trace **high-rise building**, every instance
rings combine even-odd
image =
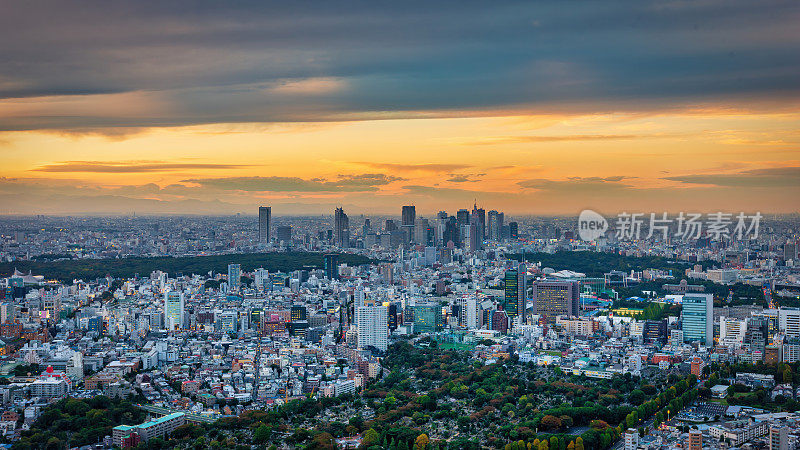
[[[172,330],[182,329],[184,324],[184,312],[185,306],[183,293],[178,291],[166,291],[164,298],[164,310],[165,322],[167,329]]]
[[[339,279],[338,268],[338,254],[325,254],[324,257],[324,266],[325,276],[330,280]]]
[[[442,307],[437,303],[418,303],[413,308],[414,331],[420,333],[434,333],[442,330],[443,325],[442,316]]]
[[[290,315],[291,321],[300,321],[307,320],[307,307],[300,305],[293,305],[290,311]]]
[[[486,237],[486,214],[484,208],[478,208],[475,203],[470,217],[471,224],[475,224],[478,229],[478,234],[477,234],[479,242],[483,243],[482,242]]]
[[[465,306],[465,310],[461,312],[464,316],[464,325],[469,329],[480,329],[480,314],[479,314],[477,298],[475,295],[471,295],[466,299]]]
[[[463,226],[461,234],[464,240],[464,247],[467,251],[474,252],[480,249],[480,245],[482,241],[480,238],[480,233],[479,228],[475,223]]]
[[[457,219],[453,216],[451,216],[446,219],[442,233],[441,246],[447,246],[449,242],[452,242],[454,246],[460,246],[459,229],[457,222]]]
[[[509,225],[509,234],[510,238],[515,240],[518,239],[519,235],[518,230],[518,223],[514,221],[510,222],[509,221],[508,227]]]
[[[580,285],[578,281],[543,280],[533,283],[533,313],[543,316],[549,323],[555,323],[556,317],[560,315],[571,316],[578,316],[580,312]]]
[[[470,222],[470,214],[468,210],[466,209],[460,209],[457,213],[456,217],[457,221],[457,224],[460,226],[468,225]]]
[[[414,226],[416,219],[415,206],[411,205],[407,205],[402,207],[402,218],[401,216],[403,226]]]
[[[346,248],[350,247],[350,240],[349,221],[348,216],[344,213],[343,208],[335,208],[334,225],[335,244],[341,248]]]
[[[271,207],[260,206],[258,211],[259,213],[258,221],[259,229],[258,228],[259,236],[259,243],[268,243],[270,240],[271,212]]]
[[[525,324],[526,294],[527,273],[525,266],[522,264],[519,270],[507,270],[504,277],[504,302],[503,309],[513,324],[519,316],[522,318],[521,322]]]
[[[276,232],[276,236],[278,241],[282,241],[285,243],[291,243],[292,239],[292,226],[278,226]]]
[[[388,340],[388,312],[386,307],[382,306],[361,306],[355,309],[355,321],[358,331],[358,349],[364,349],[370,346],[374,347],[382,351],[386,351]]]
[[[239,292],[241,285],[241,268],[240,264],[228,264],[228,282],[229,292]]]
[[[800,308],[792,307],[781,307],[778,311],[778,331],[783,332],[788,337],[800,337]]]
[[[682,326],[685,342],[699,342],[704,345],[709,346],[713,344],[713,328],[714,324],[713,315],[713,294],[706,294],[688,293],[683,296],[682,305]]]
[[[664,344],[667,340],[667,320],[646,320],[643,326],[642,336],[645,343],[659,343]]]
[[[488,212],[488,239],[496,241],[501,241],[503,238],[502,233],[504,222],[504,213],[493,210]]]

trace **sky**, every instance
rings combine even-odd
[[[401,204],[414,204],[422,215],[480,205],[515,215],[575,214],[587,208],[606,213],[679,211],[792,213],[800,207],[800,2],[771,0],[474,2],[470,1],[343,2],[79,1],[0,2],[0,214],[256,214],[258,205],[271,205],[275,215],[331,214],[335,205],[355,214],[399,214]]]

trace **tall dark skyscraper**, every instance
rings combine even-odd
[[[259,210],[258,226],[259,224],[258,235],[258,239],[260,243],[269,243],[270,239],[271,213],[271,207],[260,206],[258,212]]]
[[[481,243],[485,239],[486,235],[486,214],[483,208],[478,209],[475,203],[470,218],[471,222],[478,228],[478,239]]]
[[[510,222],[509,221],[508,227],[509,225],[509,234],[511,239],[516,239],[519,237],[518,230],[518,223],[514,221]]]
[[[504,301],[504,309],[512,323],[515,323],[517,317],[522,317],[521,323],[526,323],[525,316],[527,305],[527,270],[525,266],[521,264],[517,270],[507,270],[504,277],[505,290]]]
[[[415,224],[416,215],[415,210],[415,206],[412,205],[402,206],[402,226],[414,226]]]
[[[457,222],[458,226],[469,225],[470,221],[470,214],[468,210],[466,209],[460,209],[457,213],[456,218],[457,218]]]
[[[343,208],[336,208],[334,220],[334,236],[336,245],[342,248],[346,248],[350,246],[350,242],[349,220],[348,216],[344,213]]]
[[[325,254],[324,257],[324,266],[325,276],[329,279],[338,279],[338,269],[337,271],[339,254]]]
[[[493,210],[488,212],[488,239],[496,241],[502,241],[502,233],[504,218],[504,213]]]

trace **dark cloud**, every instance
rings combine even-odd
[[[549,191],[573,191],[577,190],[610,189],[615,190],[622,189],[626,189],[630,186],[621,182],[632,177],[618,176],[611,176],[607,177],[569,177],[565,180],[535,179],[522,180],[517,183],[520,187]]]
[[[455,170],[469,168],[473,166],[466,164],[439,164],[435,163],[417,164],[377,163],[373,162],[354,162],[354,163],[377,169],[386,169],[398,172],[412,172],[416,171],[423,172],[432,172],[436,173],[443,172],[449,172]]]
[[[224,190],[257,191],[286,192],[350,192],[377,191],[379,186],[385,185],[397,181],[403,181],[404,178],[382,174],[361,174],[359,175],[340,175],[339,179],[330,181],[318,178],[314,179],[304,179],[297,177],[235,177],[188,179],[182,182],[195,183],[204,186]]]
[[[227,164],[193,163],[139,162],[110,162],[88,161],[69,161],[46,165],[30,170],[42,172],[57,172],[64,173],[75,172],[98,173],[136,173],[159,172],[167,172],[194,169],[232,169],[244,167],[240,165]]]
[[[688,184],[727,187],[779,188],[784,187],[790,187],[795,188],[800,187],[800,167],[781,167],[777,168],[756,169],[729,174],[697,174],[667,177],[663,179]]]
[[[4,108],[0,103],[0,129],[98,129],[106,127],[166,126],[203,123],[380,119],[390,117],[447,116],[494,111],[598,112],[660,109],[689,105],[796,99],[800,90],[800,35],[796,31],[800,8],[795,0],[709,0],[701,2],[575,2],[565,9],[559,1],[523,2],[508,1],[376,2],[279,2],[275,1],[222,3],[188,1],[84,2],[77,4],[54,1],[8,3],[0,16],[0,99],[22,99]],[[115,96],[128,94],[138,101],[114,101]],[[97,102],[113,104],[113,108],[98,108]]]

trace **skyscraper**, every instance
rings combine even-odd
[[[415,206],[411,205],[407,205],[402,207],[402,226],[414,226],[416,218],[415,210]]]
[[[386,306],[361,306],[355,309],[355,321],[358,331],[358,348],[363,349],[372,346],[382,351],[386,351],[388,338],[388,312]]]
[[[479,209],[475,203],[470,217],[471,223],[475,224],[478,229],[478,240],[482,243],[486,236],[486,214],[484,209],[482,208]]]
[[[338,254],[325,254],[324,257],[324,269],[326,277],[331,280],[339,278],[338,271]]]
[[[228,264],[228,282],[229,292],[238,292],[240,288],[241,280],[241,268],[240,264]]]
[[[269,243],[270,239],[271,213],[271,207],[260,206],[258,212],[259,210],[259,216],[258,220],[259,228],[259,243]]]
[[[521,317],[521,323],[526,323],[525,315],[527,303],[526,296],[527,274],[527,268],[521,264],[517,270],[507,270],[504,277],[505,290],[504,301],[504,309],[512,323],[516,322],[516,317]]]
[[[682,305],[682,327],[685,342],[699,342],[704,345],[709,346],[713,344],[713,328],[714,324],[713,313],[713,294],[706,294],[688,293],[683,296]]]
[[[558,315],[577,316],[580,312],[580,283],[576,281],[545,280],[533,283],[533,313],[543,316],[548,322],[554,323]]]
[[[488,212],[488,239],[496,241],[501,241],[503,236],[502,237],[502,233],[504,218],[504,213],[493,210]]]
[[[278,241],[282,241],[287,244],[291,243],[292,239],[292,226],[278,226],[276,232],[276,236]]]
[[[184,314],[184,297],[182,292],[176,291],[169,291],[165,293],[164,300],[164,309],[165,323],[168,330],[175,330],[183,328]]]
[[[348,248],[350,244],[349,219],[343,210],[343,208],[336,208],[334,219],[334,236],[336,245],[341,248]]]
[[[460,209],[457,213],[456,217],[458,225],[460,226],[467,225],[470,223],[470,214],[468,210],[466,209]]]

